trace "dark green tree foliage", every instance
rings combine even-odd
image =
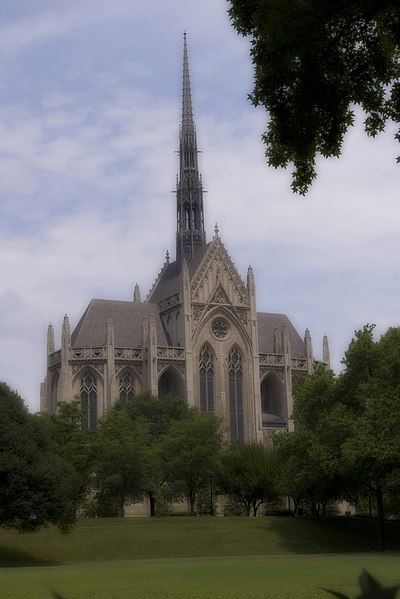
[[[191,418],[193,413],[182,398],[174,397],[169,395],[159,399],[153,396],[147,391],[136,396],[128,402],[117,403],[115,409],[125,411],[131,420],[137,424],[144,423],[148,431],[142,486],[142,492],[148,496],[150,503],[150,516],[156,516],[156,510],[160,511],[167,498],[170,494],[170,490],[166,472],[165,461],[162,456],[163,448],[163,440],[168,436],[174,423]]]
[[[384,549],[384,508],[385,496],[400,493],[400,328],[391,328],[376,342],[373,338],[373,326],[367,325],[362,331],[358,331],[349,348],[344,360],[346,368],[342,378],[344,397],[349,387],[349,393],[356,398],[357,413],[353,421],[352,433],[343,444],[343,458],[359,485],[360,490],[364,489],[375,495],[378,520],[378,535],[377,544],[379,549]],[[362,374],[355,388],[351,373],[355,371]]]
[[[221,421],[213,414],[191,411],[191,417],[180,421],[175,421],[171,427],[169,435],[165,437],[161,451],[167,479],[173,491],[177,495],[181,494],[187,499],[191,516],[195,514],[196,501],[201,491],[208,487],[211,478],[215,476],[217,463],[217,457],[222,445]]]
[[[339,379],[339,384],[341,388],[339,392],[343,401],[351,411],[357,414],[363,413],[365,406],[365,399],[363,390],[364,386],[373,381],[376,375],[379,364],[379,350],[374,338],[374,330],[375,326],[367,324],[362,330],[355,331],[354,337],[351,341],[342,361],[345,368]]]
[[[366,495],[375,497],[377,517],[377,549],[384,549],[384,504],[398,514],[400,507],[400,328],[390,328],[377,342],[374,338],[374,325],[366,325],[362,330],[356,331],[343,360],[345,368],[337,379],[331,372],[320,369],[311,376],[301,380],[294,388],[295,403],[294,412],[295,432],[291,434],[281,434],[276,437],[276,444],[282,463],[282,469],[287,491],[292,498],[295,506],[306,503],[323,507],[329,500],[346,498],[356,500]]]
[[[354,120],[354,106],[360,106],[365,114],[364,128],[371,137],[384,130],[388,121],[400,122],[400,2],[396,0],[230,0],[229,14],[234,28],[241,34],[251,38],[251,54],[255,70],[254,89],[250,97],[252,104],[264,106],[269,114],[268,126],[263,136],[268,164],[276,168],[293,165],[292,189],[299,194],[305,194],[316,175],[315,164],[317,155],[339,157],[344,136]],[[400,141],[400,131],[395,137]]]
[[[100,510],[100,515],[115,515],[124,516],[126,502],[133,499],[141,493],[143,484],[146,452],[146,448],[148,444],[148,432],[145,422],[141,421],[133,422],[129,417],[126,411],[113,409],[107,412],[100,424],[92,445],[93,465],[93,481],[96,492],[96,499]]]
[[[62,402],[58,404],[58,411],[54,414],[50,414],[44,413],[40,415],[43,425],[47,427],[50,438],[52,449],[56,454],[62,457],[72,465],[80,478],[81,497],[83,498],[86,493],[89,482],[90,472],[91,438],[94,432],[90,430],[81,431],[82,415],[79,399],[75,399],[71,402]]]
[[[221,455],[218,481],[221,491],[228,495],[235,496],[246,511],[247,516],[256,516],[259,508],[264,503],[276,500],[283,493],[280,484],[279,464],[276,452],[273,449],[257,443],[238,444]]]
[[[295,433],[285,433],[276,436],[275,442],[281,462],[282,473],[287,495],[291,497],[295,513],[300,505],[305,506],[314,514],[324,514],[329,502],[347,497],[352,486],[351,475],[343,468],[341,456],[342,446],[351,429],[351,418],[338,393],[338,385],[334,373],[321,367],[310,377],[301,379],[294,388],[295,404],[294,413]]]
[[[149,439],[153,442],[158,442],[169,432],[173,422],[183,420],[191,416],[191,412],[185,401],[181,398],[169,395],[160,399],[152,396],[150,392],[146,391],[137,395],[127,402],[123,403],[119,402],[116,405],[116,409],[121,409],[126,411],[132,421],[145,421],[149,429]]]
[[[29,414],[20,396],[9,388],[5,383],[0,383],[0,526],[15,528],[21,532],[34,531],[47,524],[56,524],[64,533],[74,523],[79,497],[80,481],[74,468],[64,459],[53,451],[51,440],[47,429],[40,417]]]

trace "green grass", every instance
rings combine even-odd
[[[399,581],[399,555],[384,556],[370,555],[309,555],[298,556],[253,556],[222,558],[197,558],[84,563],[66,566],[4,569],[0,571],[0,595],[2,599],[51,599],[50,589],[55,589],[69,599],[184,599],[260,599],[264,598],[285,599],[314,599],[330,596],[320,589],[327,587],[356,596],[358,575],[363,567],[389,585]]]
[[[20,535],[12,531],[0,531],[0,599],[51,599],[50,589],[55,589],[69,599],[170,599],[174,598],[201,599],[263,599],[293,599],[329,597],[320,587],[332,588],[354,596],[357,588],[357,579],[363,567],[389,585],[400,581],[400,554],[393,550],[383,555],[374,553],[375,523],[367,519],[345,518],[317,519],[278,517],[256,518],[183,518],[172,517],[156,519],[111,519],[81,520],[71,534],[61,535],[57,530],[49,528],[34,534]],[[400,549],[400,525],[388,523],[387,534],[390,547]]]

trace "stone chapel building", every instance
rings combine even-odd
[[[92,299],[71,335],[68,317],[64,316],[60,349],[55,349],[53,325],[49,325],[47,339],[47,374],[41,386],[41,411],[55,412],[59,401],[70,401],[78,394],[83,408],[87,408],[87,428],[95,427],[97,420],[117,398],[128,400],[145,389],[154,395],[160,397],[170,394],[183,396],[189,404],[203,411],[212,411],[225,421],[231,440],[267,441],[272,432],[281,429],[292,430],[292,384],[296,377],[312,373],[316,365],[309,331],[301,338],[285,314],[257,313],[254,275],[250,266],[245,281],[239,274],[222,241],[217,228],[211,241],[207,243],[205,230],[202,180],[199,172],[196,131],[193,117],[186,36],[184,35],[182,113],[179,140],[179,173],[176,192],[176,260],[170,261],[169,253],[144,302],[136,284],[132,301]],[[323,364],[329,366],[328,339],[323,339]]]

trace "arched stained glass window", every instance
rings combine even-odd
[[[119,400],[122,402],[126,402],[134,398],[135,392],[135,378],[132,372],[128,371],[124,371],[122,375],[119,380]]]
[[[97,385],[96,378],[93,372],[89,370],[84,373],[81,378],[80,396],[81,408],[83,413],[82,422],[82,429],[84,430],[97,428]]]
[[[200,390],[200,411],[214,411],[214,356],[211,348],[207,343],[202,346],[199,356],[199,368]]]
[[[230,416],[230,421],[231,441],[244,441],[244,425],[243,402],[243,380],[242,357],[241,351],[237,345],[234,345],[229,352],[228,365],[229,396]]]

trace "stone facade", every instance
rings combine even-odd
[[[49,325],[47,343],[47,375],[41,387],[41,411],[55,412],[59,401],[69,401],[77,394],[87,411],[87,427],[95,427],[97,420],[117,398],[127,399],[146,389],[160,397],[169,393],[185,397],[189,405],[213,412],[224,420],[232,440],[267,442],[273,431],[284,429],[292,430],[292,384],[296,377],[312,373],[317,363],[314,359],[310,334],[307,330],[302,340],[285,314],[258,313],[256,309],[256,288],[252,268],[248,269],[246,283],[240,276],[222,241],[217,226],[211,242],[207,243],[204,225],[203,190],[198,168],[196,133],[193,121],[186,38],[184,44],[182,122],[180,132],[180,171],[177,183],[177,212],[176,261],[171,262],[168,254],[151,290],[144,302],[136,285],[132,301],[93,299],[71,335],[68,317],[64,316],[60,349],[56,350],[53,326]],[[323,364],[329,367],[329,348],[326,336],[323,341]]]

